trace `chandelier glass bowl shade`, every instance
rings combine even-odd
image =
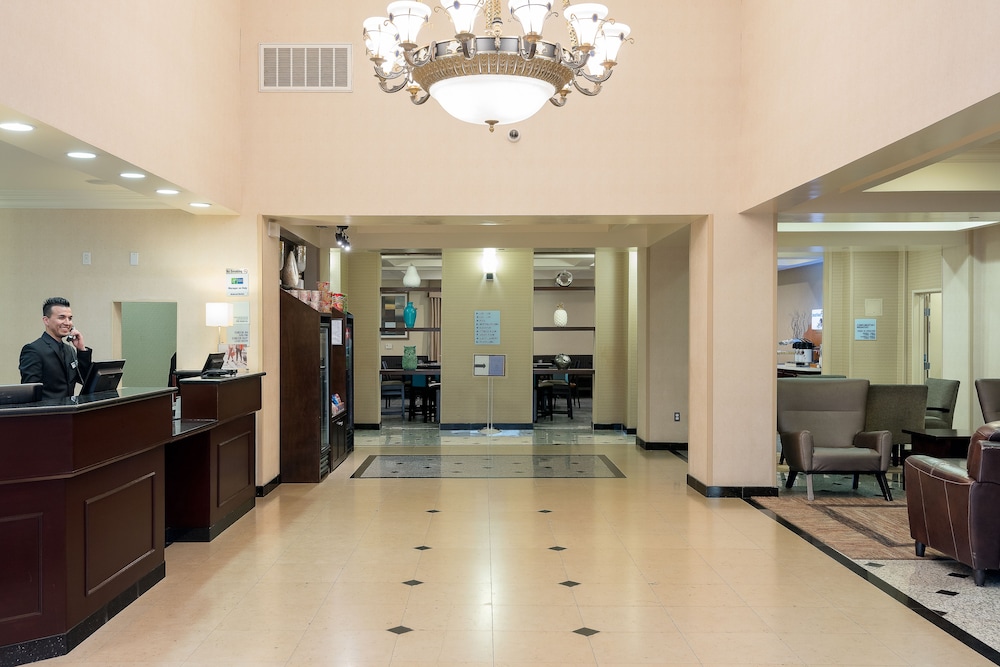
[[[573,89],[587,96],[597,95],[615,67],[620,46],[629,39],[629,27],[608,17],[608,8],[598,3],[570,4],[570,0],[562,0],[562,13],[567,25],[569,48],[543,38],[545,20],[556,15],[549,0],[508,0],[509,16],[522,27],[522,36],[504,35],[500,0],[439,0],[440,7],[432,8],[415,0],[391,2],[387,8],[388,17],[370,17],[362,23],[366,48],[383,92],[409,91],[411,101],[419,106],[432,97],[451,115],[466,122],[493,126],[515,123],[532,116],[548,101],[561,108]],[[433,41],[421,46],[417,42],[420,30],[435,10],[448,13],[455,36],[444,41]],[[474,30],[481,14],[485,20],[485,30],[477,35]]]

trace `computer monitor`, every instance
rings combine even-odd
[[[92,362],[88,374],[81,391],[81,395],[91,394],[116,390],[122,377],[125,359],[113,360]]]
[[[221,353],[210,353],[207,358],[201,372],[203,374],[212,371],[220,370],[223,368],[225,357],[225,353],[219,352]]]
[[[25,384],[0,385],[0,405],[11,405],[35,402],[41,400],[43,383],[27,383]]]

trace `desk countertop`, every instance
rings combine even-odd
[[[101,392],[93,394],[56,399],[46,399],[38,402],[0,406],[0,417],[31,415],[83,412],[88,410],[102,408],[110,405],[126,403],[144,399],[161,394],[168,394],[176,392],[176,388],[157,388],[123,387],[115,391]]]

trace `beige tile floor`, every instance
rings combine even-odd
[[[39,665],[355,665],[359,666],[494,665],[972,665],[991,663],[741,500],[703,498],[685,486],[686,463],[666,452],[645,452],[619,436],[594,436],[591,443],[559,446],[519,444],[522,440],[450,437],[439,449],[422,445],[418,453],[538,452],[606,454],[626,475],[626,479],[350,479],[351,474],[370,454],[414,452],[413,448],[379,446],[387,437],[361,437],[355,453],[320,485],[282,485],[211,544],[176,543],[166,549],[167,577],[68,655]],[[574,632],[584,627],[598,632],[588,637]],[[412,630],[399,635],[389,630],[401,626]]]

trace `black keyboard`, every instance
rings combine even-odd
[[[214,370],[209,370],[202,373],[200,377],[207,378],[211,378],[226,377],[231,376],[236,374],[236,370],[232,370],[212,369]]]

